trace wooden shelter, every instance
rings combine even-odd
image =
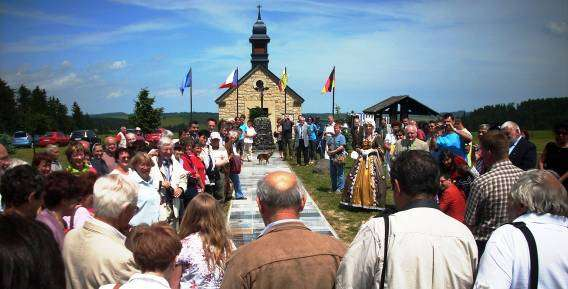
[[[410,115],[430,116],[434,117],[440,115],[436,111],[416,100],[408,95],[402,95],[400,96],[392,96],[374,105],[363,110],[364,114],[375,115],[375,118],[379,118],[385,115],[389,115],[390,120],[399,120]]]

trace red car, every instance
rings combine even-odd
[[[149,143],[158,143],[161,137],[162,137],[163,129],[157,129],[156,131],[149,133],[148,132],[145,136],[145,140]]]
[[[39,143],[38,143],[40,147],[44,147],[50,144],[53,144],[61,146],[65,146],[69,143],[70,139],[69,136],[66,135],[61,132],[47,132],[47,133],[39,138]]]

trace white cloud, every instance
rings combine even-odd
[[[181,95],[181,94],[178,88],[168,88],[164,89],[158,90],[155,92],[150,91],[151,96],[153,96],[157,98],[171,98],[176,97]]]
[[[554,34],[561,36],[565,36],[568,35],[568,23],[564,21],[550,21],[546,26],[548,30]]]
[[[114,70],[118,70],[123,69],[126,65],[126,61],[124,60],[119,60],[121,61],[116,61],[112,62],[109,66],[110,69]]]
[[[31,19],[54,23],[71,26],[86,26],[84,27],[95,26],[91,22],[83,18],[78,18],[66,15],[61,15],[48,13],[42,12],[44,11],[30,9],[29,7],[25,9],[21,9],[3,4],[0,4],[0,14],[2,14]]]
[[[57,35],[35,36],[19,41],[10,43],[0,43],[0,53],[16,53],[37,52],[54,51],[67,49],[73,47],[98,46],[118,42],[130,40],[130,37],[152,31],[162,31],[171,30],[185,26],[189,24],[180,21],[158,20],[129,24],[112,30],[100,32],[88,32],[70,35]]]
[[[64,60],[63,62],[62,60],[61,67],[66,68],[72,67],[70,66],[72,65],[71,61],[68,60]]]
[[[82,83],[82,80],[78,77],[76,73],[70,73],[46,82],[42,85],[41,86],[46,88],[47,89],[59,89],[67,87],[76,85]]]
[[[125,95],[125,91],[123,90],[114,90],[116,91],[112,91],[108,94],[107,94],[106,98],[109,99],[117,98],[122,96]]]

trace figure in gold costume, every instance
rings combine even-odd
[[[355,151],[352,155],[356,160],[347,178],[345,187],[343,193],[341,204],[349,207],[362,208],[376,210],[384,210],[386,201],[386,178],[383,166],[383,139],[379,134],[375,132],[375,121],[371,118],[364,119],[364,138],[362,138],[360,144],[354,144]]]

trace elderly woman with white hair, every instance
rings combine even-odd
[[[485,251],[480,261],[478,274],[474,288],[568,288],[567,278],[568,274],[568,231],[568,193],[552,172],[544,170],[531,170],[524,173],[513,186],[510,193],[509,211],[511,217],[516,218],[511,224],[504,225],[495,230],[488,241]]]
[[[345,188],[344,187],[341,204],[345,206],[378,210],[383,210],[386,202],[386,179],[383,164],[383,147],[384,141],[381,135],[375,131],[375,121],[371,118],[367,118],[363,120],[364,132],[364,136],[361,142],[361,146],[354,151],[351,156],[356,160],[348,176]]]
[[[93,188],[95,217],[85,222],[82,228],[72,230],[66,235],[62,253],[65,265],[65,275],[68,289],[91,289],[98,288],[102,285],[116,282],[123,283],[129,280],[130,276],[138,272],[135,265],[132,253],[125,246],[126,234],[130,228],[129,222],[137,211],[138,188],[136,184],[123,175],[108,175],[97,180]]]

